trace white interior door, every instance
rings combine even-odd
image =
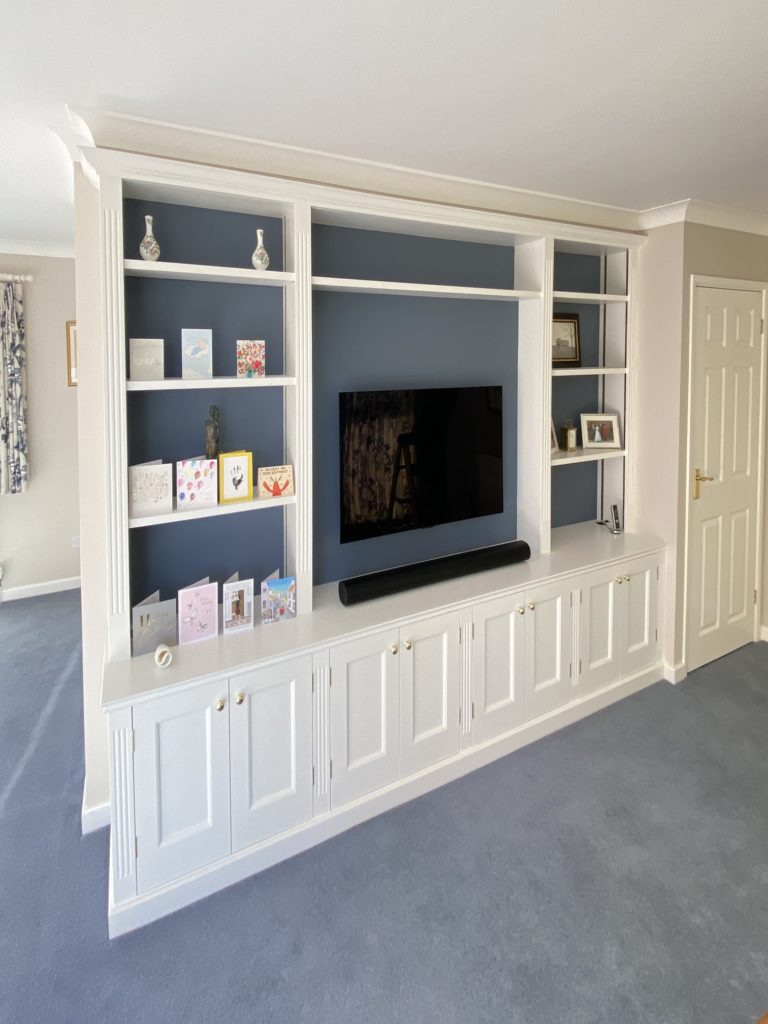
[[[281,662],[237,676],[230,681],[231,777],[232,844],[235,851],[275,835],[311,818],[313,809],[312,778],[312,657],[308,655]]]
[[[229,731],[228,698],[226,679],[137,704],[133,711],[135,746],[134,760],[136,829],[138,850],[137,863],[137,882],[139,894],[230,854]]]
[[[331,675],[330,706],[330,745],[332,766],[331,799],[334,808],[359,798],[396,780],[399,775],[399,632],[394,629],[332,648],[330,653]]]
[[[473,743],[482,743],[511,730],[524,720],[523,702],[525,661],[524,597],[522,593],[478,604],[472,609],[474,634],[473,651],[474,701]]]
[[[686,645],[689,671],[754,640],[756,623],[759,483],[763,386],[762,292],[696,285],[693,297],[691,389],[691,414]]]
[[[400,652],[402,770],[404,775],[437,762],[458,752],[460,747],[460,671],[461,663],[459,641],[460,618],[457,611],[417,622],[400,630]]]

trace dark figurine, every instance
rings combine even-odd
[[[209,409],[209,417],[205,422],[205,455],[206,459],[217,459],[219,451],[219,427],[220,413],[217,405],[211,405]]]

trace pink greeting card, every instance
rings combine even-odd
[[[178,512],[216,506],[218,502],[218,482],[217,459],[210,460],[200,457],[176,462],[176,503]]]
[[[265,375],[265,340],[236,340],[236,369],[238,378],[244,378],[261,377]]]
[[[191,643],[218,636],[218,583],[209,583],[207,578],[187,588],[181,589],[178,593],[178,644]]]

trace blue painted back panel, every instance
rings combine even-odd
[[[509,247],[343,228],[314,224],[312,232],[313,275],[473,287],[514,288],[514,249]]]
[[[251,257],[257,243],[256,228],[264,228],[264,244],[270,257],[269,270],[283,270],[283,221],[279,219],[172,204],[148,202],[143,200],[125,199],[123,209],[124,256],[127,259],[140,259],[139,246],[145,232],[144,215],[153,215],[153,231],[161,249],[160,261],[234,267],[252,267]]]
[[[314,350],[314,570],[317,583],[487,545],[516,538],[517,309],[515,304],[455,300],[315,293],[313,306]],[[341,545],[339,538],[339,441],[338,392],[398,388],[482,386],[491,384],[503,386],[504,450],[504,514],[497,515]]]

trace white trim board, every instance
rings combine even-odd
[[[77,576],[8,588],[0,587],[0,601],[8,601],[17,600],[81,588],[81,578]]]
[[[56,243],[45,241],[35,241],[0,238],[0,254],[8,255],[42,257],[71,259],[75,258],[74,243]]]
[[[84,795],[81,813],[81,831],[83,835],[90,834],[110,825],[110,806],[108,802],[91,808],[86,808]]]

